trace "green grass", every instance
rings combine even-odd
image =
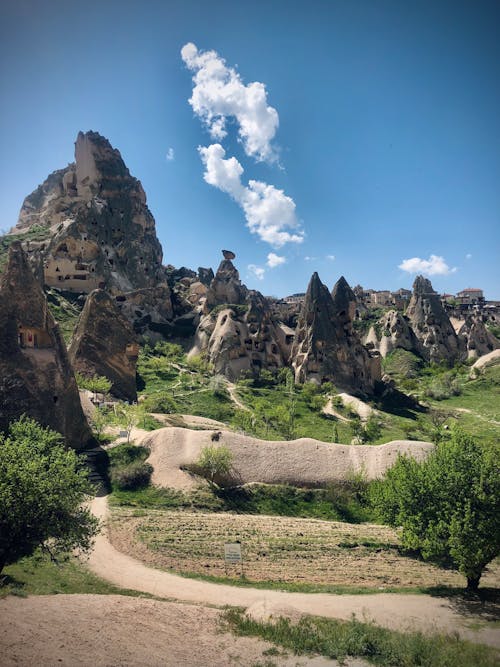
[[[57,563],[51,561],[49,557],[40,553],[38,553],[30,557],[23,558],[16,563],[5,567],[0,577],[0,598],[9,595],[25,596],[30,595],[77,594],[113,594],[152,597],[132,590],[119,588],[97,577],[75,558],[70,557]]]
[[[67,345],[70,342],[81,311],[81,307],[76,302],[65,297],[56,289],[51,288],[47,290],[47,301],[48,307],[53,317],[58,323],[62,334]]]
[[[349,483],[343,484],[332,484],[326,489],[302,489],[286,485],[255,485],[223,490],[216,490],[201,486],[194,491],[188,492],[151,486],[133,491],[125,491],[114,488],[110,500],[110,504],[116,506],[150,509],[179,509],[261,515],[285,516],[360,523],[373,520],[374,516],[368,504],[368,486],[359,489]]]
[[[376,665],[391,667],[491,667],[498,665],[498,651],[492,648],[461,640],[454,636],[440,635],[425,635],[420,632],[400,632],[379,627],[372,623],[360,622],[354,617],[349,622],[317,617],[302,617],[298,623],[292,623],[289,619],[279,618],[271,622],[262,622],[256,621],[245,615],[242,609],[232,609],[226,610],[223,619],[224,628],[240,636],[250,636],[259,637],[276,644],[299,655],[319,654],[343,662],[348,656],[363,658]]]

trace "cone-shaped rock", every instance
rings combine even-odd
[[[352,321],[354,320],[357,306],[357,299],[355,294],[343,276],[342,275],[332,289],[332,298],[334,303],[335,315],[345,326],[352,326]]]
[[[351,290],[343,278],[338,282],[333,291],[335,297],[335,301],[326,287],[320,280],[318,274],[314,273],[309,284],[299,317],[294,344],[292,348],[291,357],[297,381],[304,382],[310,380],[318,382],[331,381],[339,388],[348,391],[366,394],[373,393],[375,380],[379,379],[379,372],[376,367],[378,361],[371,358],[352,328],[352,321],[350,316]]]
[[[14,242],[10,247],[8,264],[0,285],[0,429],[6,429],[9,423],[24,414],[61,433],[67,444],[76,449],[82,449],[91,439],[91,432],[82,411],[78,390],[62,336],[57,325],[48,309],[46,299],[39,283],[34,276],[20,243]]]
[[[429,361],[438,363],[444,361],[451,363],[465,356],[465,347],[463,343],[457,336],[438,295],[434,290],[430,281],[422,276],[417,276],[414,282],[412,295],[406,313],[415,334],[422,345],[423,353]]]
[[[80,133],[75,144],[75,162],[49,176],[46,181],[24,200],[18,222],[12,233],[26,232],[36,224],[38,240],[27,243],[25,247],[31,258],[42,256],[45,284],[74,292],[89,292],[96,288],[104,288],[115,293],[153,286],[162,279],[162,249],[156,236],[154,219],[146,204],[146,197],[140,182],[131,176],[118,151],[111,146],[107,139],[95,132]]]
[[[112,382],[111,393],[116,397],[129,401],[137,401],[136,382],[136,364],[138,353],[138,345],[135,334],[129,322],[118,309],[115,300],[102,290],[96,290],[87,297],[85,305],[78,322],[69,350],[69,357],[74,370],[89,378],[95,375],[104,376]]]
[[[234,253],[227,251],[223,251],[224,257],[218,268],[217,272],[214,278],[211,282],[206,297],[206,309],[207,311],[217,305],[226,304],[244,304],[248,291],[246,287],[241,283],[238,271],[234,266],[230,258],[231,254],[234,258]]]

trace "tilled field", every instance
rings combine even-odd
[[[117,549],[152,565],[185,573],[221,576],[226,574],[223,557],[224,542],[241,541],[244,573],[249,580],[377,587],[464,586],[464,579],[455,572],[443,570],[399,553],[397,534],[389,527],[365,524],[361,525],[298,518],[219,514],[208,514],[153,510],[148,512],[118,508],[114,508],[110,528],[110,539]],[[483,575],[482,586],[498,584],[500,569],[498,563]],[[230,566],[226,572],[231,576],[239,575],[239,566]]]

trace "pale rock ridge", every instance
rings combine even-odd
[[[352,326],[352,311],[355,304],[355,297],[343,277],[338,282],[333,289],[334,299],[320,280],[318,274],[314,273],[310,281],[298,320],[295,339],[291,353],[292,364],[297,382],[313,381],[317,382],[332,381],[339,389],[364,394],[373,394],[375,382],[380,379],[380,360],[377,356],[372,358],[362,344]]]
[[[45,284],[69,291],[88,293],[99,287],[114,293],[153,286],[162,278],[162,249],[156,236],[154,219],[147,206],[145,193],[139,181],[131,176],[119,153],[104,137],[95,132],[79,133],[75,145],[75,162],[64,169],[53,172],[35,191],[24,199],[18,222],[12,233],[26,232],[35,225],[47,231],[45,240],[25,244],[33,263],[42,258]]]
[[[466,357],[464,342],[457,336],[438,294],[433,290],[431,282],[422,276],[417,276],[414,282],[412,295],[406,313],[415,334],[421,344],[424,357],[429,361],[438,363],[444,361],[451,363]]]
[[[33,275],[26,256],[19,241],[10,246],[8,263],[0,285],[0,430],[7,428],[9,423],[24,414],[61,433],[68,445],[76,449],[81,449],[92,440],[92,435],[82,410],[78,390],[68,357],[65,344],[58,327],[48,309],[46,298],[39,283]]]
[[[136,380],[136,365],[139,349],[136,336],[129,322],[119,310],[114,299],[102,290],[95,290],[87,298],[74,333],[69,350],[69,357],[74,369],[86,377],[105,376],[112,384],[110,392],[119,399],[130,401],[137,401]]]
[[[382,315],[378,321],[376,326],[371,327],[363,342],[370,349],[378,350],[384,358],[396,349],[400,348],[411,352],[420,356],[424,356],[424,352],[421,345],[409,323],[403,314],[396,310],[390,310]]]
[[[465,340],[468,358],[475,359],[480,357],[500,348],[500,343],[496,337],[487,329],[482,315],[478,314],[468,315],[457,335]]]

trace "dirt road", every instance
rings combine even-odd
[[[90,568],[98,575],[119,586],[134,589],[161,597],[217,606],[234,605],[246,607],[250,613],[259,618],[275,615],[299,612],[349,620],[353,613],[359,618],[371,619],[381,626],[395,629],[443,632],[459,632],[463,638],[500,647],[500,632],[490,627],[485,627],[475,630],[466,625],[482,620],[479,616],[467,614],[453,607],[449,600],[425,595],[378,594],[368,595],[339,595],[294,593],[220,585],[181,577],[146,566],[133,558],[119,552],[111,545],[104,530],[98,537],[89,561]],[[100,519],[105,520],[108,512],[106,497],[94,499],[92,506],[93,511]]]

